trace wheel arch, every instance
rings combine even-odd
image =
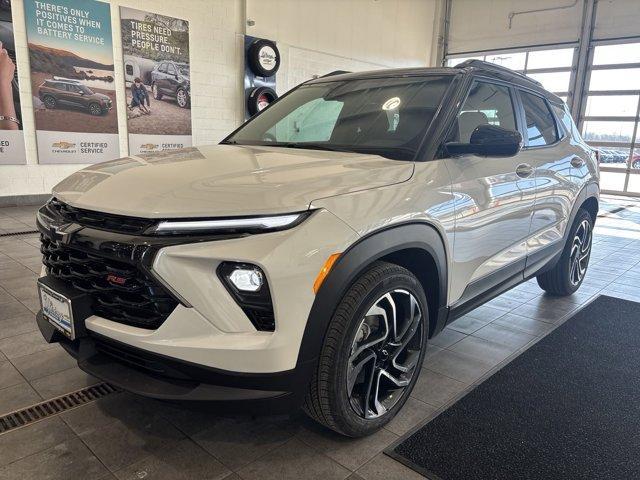
[[[390,227],[379,230],[360,239],[341,255],[317,293],[308,317],[298,356],[298,365],[314,363],[319,356],[328,326],[337,306],[349,288],[360,274],[374,262],[380,260],[397,264],[411,271],[419,280],[423,286],[429,302],[429,337],[439,331],[446,323],[446,309],[448,282],[447,261],[444,241],[436,227],[426,222],[415,222]]]
[[[580,208],[585,209],[591,216],[594,223],[595,223],[599,209],[599,202],[596,196],[590,196],[583,201]]]

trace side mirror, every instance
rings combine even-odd
[[[452,142],[445,144],[446,151],[453,156],[465,154],[474,154],[482,156],[497,156],[508,157],[516,155],[522,147],[522,137],[519,132],[492,125],[486,124],[477,126],[472,132],[469,143]]]

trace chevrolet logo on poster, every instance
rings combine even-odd
[[[76,144],[74,143],[64,141],[60,141],[52,144],[52,148],[56,149],[67,150],[71,148],[75,147]]]

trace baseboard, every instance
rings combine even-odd
[[[0,207],[31,206],[38,205],[42,205],[52,196],[49,194],[34,194],[30,195],[20,195],[4,196],[0,196]]]

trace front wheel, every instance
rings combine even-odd
[[[89,110],[92,116],[101,116],[103,112],[102,108],[99,104],[95,103],[91,103],[89,106]]]
[[[420,282],[412,273],[400,266],[384,262],[376,262],[357,279],[340,302],[330,322],[321,353],[318,367],[311,382],[304,406],[305,411],[315,420],[344,435],[358,437],[373,433],[390,421],[403,406],[414,386],[420,372],[426,347],[429,318],[426,298]]]
[[[158,87],[156,83],[153,83],[152,86],[152,93],[155,100],[161,100],[163,96],[160,92]]]
[[[190,104],[190,100],[186,90],[181,88],[177,92],[176,97],[178,106],[182,108],[188,108]]]
[[[584,279],[587,270],[591,252],[593,227],[594,221],[591,215],[586,210],[580,209],[571,228],[570,234],[561,256],[556,265],[551,269],[537,276],[537,282],[541,288],[552,295],[565,296],[570,295],[577,291]]]

